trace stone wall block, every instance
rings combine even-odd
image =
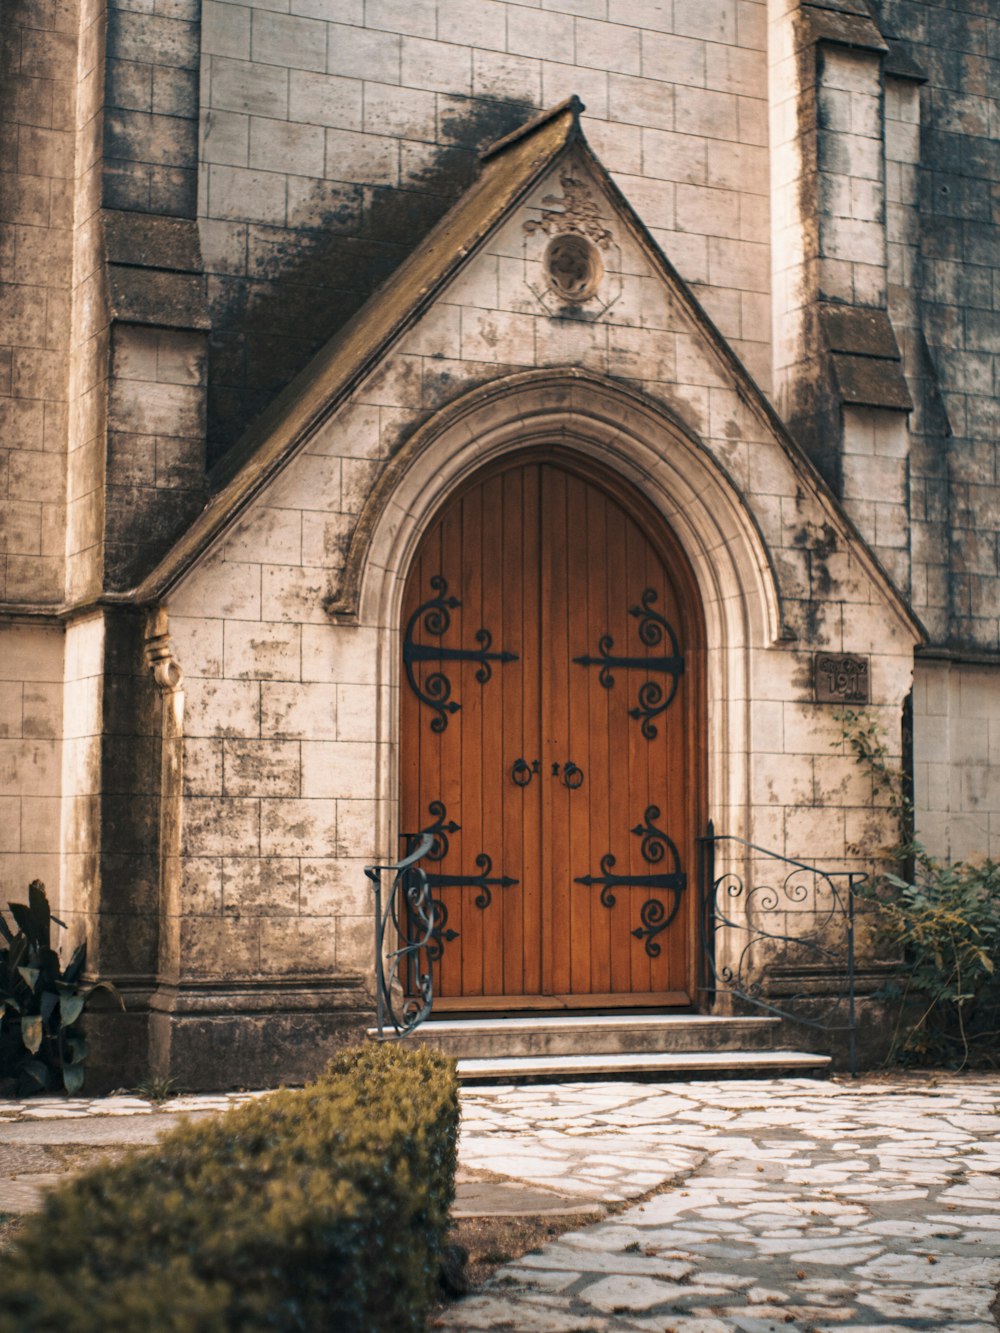
[[[223,790],[226,796],[296,797],[300,794],[301,780],[300,748],[298,742],[265,740],[225,740],[223,744]]]
[[[260,852],[263,857],[285,856],[328,857],[336,853],[336,801],[325,799],[271,799],[262,802]]]
[[[185,803],[184,830],[184,853],[198,856],[211,855],[224,855],[235,846],[252,852],[261,845],[260,801],[253,799],[204,797],[188,799]]]
[[[247,857],[227,857],[222,860],[223,874],[222,898],[224,914],[239,917],[249,916],[265,918],[284,917],[297,914],[299,910],[299,861],[295,858],[280,858],[254,859]]]

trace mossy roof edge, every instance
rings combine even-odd
[[[386,353],[387,348],[414,323],[467,257],[580,134],[579,117],[584,105],[573,95],[488,149],[480,176],[361,309],[311,360],[210,472],[211,497],[199,515],[160,562],[128,596],[129,601],[150,602],[165,594],[238,516]]]

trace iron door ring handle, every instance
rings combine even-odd
[[[510,776],[515,785],[523,789],[529,785],[534,775],[540,771],[540,764],[537,759],[530,764],[523,757],[519,757],[513,764]]]
[[[562,773],[562,782],[568,789],[575,790],[582,786],[584,779],[584,771],[570,760],[563,768]]]

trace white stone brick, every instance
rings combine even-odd
[[[341,462],[340,458],[304,453],[299,455],[272,488],[269,499],[276,508],[307,510],[338,510],[340,506],[341,486]]]
[[[740,195],[734,191],[681,184],[676,185],[676,228],[681,231],[740,239]]]
[[[360,79],[349,79],[308,71],[294,70],[290,72],[289,93],[289,116],[292,121],[307,122],[311,124],[358,131],[362,130],[362,84]]]
[[[674,115],[675,97],[682,95],[670,85],[654,80],[612,73],[609,77],[609,116],[611,120],[659,129],[672,130],[675,124]]]
[[[170,619],[170,631],[175,653],[186,677],[216,677],[222,674],[223,621],[219,619],[173,616]]]
[[[367,133],[429,141],[436,140],[436,100],[433,92],[399,87],[366,81],[364,88],[364,129]]]
[[[437,304],[425,315],[407,340],[406,351],[424,356],[458,358],[461,353],[461,313],[458,305]]]
[[[370,915],[373,904],[371,884],[364,875],[364,867],[374,859],[372,854],[356,857],[341,855],[324,859],[302,859],[301,864],[301,884],[300,891],[301,915],[306,916]]]
[[[709,281],[714,285],[742,288],[759,292],[768,292],[770,283],[769,260],[769,249],[767,245],[743,241],[735,241],[722,238],[708,237],[708,269]]]
[[[346,742],[302,741],[302,793],[305,798],[342,798],[372,800],[375,795],[375,746],[371,743]]]
[[[705,87],[706,54],[705,43],[680,36],[652,31],[644,31],[642,35],[642,72],[644,76],[674,83]]]
[[[22,734],[22,706],[24,686],[22,681],[0,683],[0,737],[11,738],[20,738]]]
[[[342,684],[337,686],[337,739],[349,741],[370,741],[375,738],[377,715],[377,688],[373,685]]]
[[[327,32],[325,23],[292,15],[265,12],[258,10],[253,13],[251,31],[251,49],[253,61],[289,69],[295,68],[320,71],[326,69],[327,53]]]
[[[437,19],[437,37],[443,41],[469,44],[475,47],[503,51],[506,46],[506,17],[507,5],[496,0],[448,0],[447,4],[439,5]]]
[[[472,60],[469,46],[405,36],[402,43],[401,83],[407,87],[455,94],[472,93]]]
[[[462,312],[462,357],[467,360],[529,365],[535,360],[534,320],[531,316],[465,308]]]
[[[732,140],[738,136],[737,99],[731,94],[689,87],[676,89],[673,128],[682,133],[701,135],[710,138]]]
[[[608,113],[608,81],[606,71],[553,61],[545,60],[541,63],[542,86],[542,105],[553,106],[575,93],[581,98],[586,109],[584,128],[586,135],[590,136],[590,122],[595,118],[605,118]]]
[[[736,41],[736,0],[674,0],[674,28],[677,33],[710,41],[733,45]]]
[[[345,24],[363,25],[364,21],[364,0],[291,0],[289,8],[291,13],[323,20],[337,20]]]
[[[220,56],[243,60],[250,59],[250,8],[230,3],[220,3],[216,0],[203,0],[201,15],[202,56]]]
[[[226,539],[224,550],[226,561],[244,561],[258,563],[297,563],[301,559],[302,545],[301,535],[302,513],[298,509],[261,506],[240,522],[233,534]]]
[[[60,851],[60,833],[62,800],[60,796],[26,796],[21,798],[20,825],[20,852],[25,853],[48,853]]]
[[[448,288],[446,294],[447,301],[456,306],[475,306],[490,310],[498,308],[498,259],[497,255],[483,254],[455,278]],[[520,255],[515,262],[521,264]]]
[[[342,475],[341,509],[346,513],[360,513],[371,493],[374,482],[380,470],[378,463],[368,460],[351,458],[342,460]]]
[[[0,796],[0,853],[4,854],[20,852],[21,799],[18,795]]]
[[[258,564],[226,562],[215,556],[195,568],[172,596],[170,606],[172,614],[182,617],[258,620],[260,616],[260,568]]]
[[[187,736],[183,744],[183,784],[185,795],[222,795],[222,740]]]
[[[575,48],[576,60],[579,65],[628,74],[639,74],[641,65],[640,34],[636,28],[577,17],[575,27]]]
[[[473,50],[473,94],[477,97],[508,97],[526,101],[536,105],[540,104],[542,95],[541,65],[539,60],[502,52]]]
[[[370,861],[376,856],[377,816],[377,805],[375,801],[346,799],[337,801],[337,832],[338,854],[343,857],[363,858]]]
[[[299,861],[294,858],[270,857],[264,859],[245,857],[225,857],[222,863],[222,894],[223,910],[228,914],[258,916],[279,916],[297,914],[299,910]]]
[[[379,409],[376,405],[349,403],[340,409],[309,441],[308,449],[309,453],[356,457],[377,457],[381,452],[381,426]]]
[[[214,165],[208,168],[208,206],[212,216],[219,218],[283,224],[286,216],[285,176],[274,172],[252,171],[230,166]]]
[[[260,838],[260,802],[254,799],[188,797],[184,805],[184,852],[197,856],[223,855],[238,846],[251,855],[258,849]]]
[[[365,15],[367,24],[373,28],[381,28],[394,32],[426,37],[436,36],[437,10],[437,0],[366,0]]]
[[[211,108],[261,115],[286,116],[288,109],[288,71],[283,68],[215,57],[210,66]]]
[[[262,857],[299,856],[322,857],[336,854],[336,803],[331,799],[270,799],[261,802],[260,849]]]
[[[262,567],[262,616],[291,622],[325,624],[328,620],[325,604],[332,591],[330,571],[320,567],[270,565]]]
[[[561,53],[571,54],[574,49],[574,19],[568,15],[529,9],[509,4],[507,14],[507,49],[513,53],[537,57],[543,54],[550,58]]]
[[[706,72],[705,85],[710,89],[738,94],[745,97],[766,99],[768,93],[767,70],[766,60],[759,51],[709,43],[706,47]]]
[[[224,632],[224,660],[226,676],[231,679],[269,679],[298,680],[300,676],[301,648],[301,631],[299,625],[270,621],[227,621]]]
[[[261,685],[261,732],[263,736],[292,739],[331,740],[338,738],[338,689],[363,687],[339,687],[333,684],[266,682]],[[343,737],[347,739],[366,739],[369,737]]]
[[[319,125],[300,124],[254,117],[250,127],[250,167],[266,171],[284,171],[303,176],[322,177],[324,173],[325,133]]]
[[[385,84],[400,82],[401,38],[397,33],[378,31],[331,23],[328,28],[327,72],[353,78],[366,77]]]
[[[752,756],[752,798],[754,806],[783,805],[799,806],[812,804],[813,796],[813,761],[811,756],[804,756],[794,759],[788,753],[781,755],[761,754]]]
[[[673,0],[608,0],[608,18],[613,21],[666,32],[673,31]]]
[[[302,564],[307,567],[320,567],[331,572],[342,567],[349,541],[355,525],[354,515],[309,512],[302,515]]]
[[[707,184],[709,178],[707,163],[707,142],[704,137],[649,129],[642,129],[642,162],[645,175],[661,179],[692,184]]]
[[[185,704],[184,725],[185,735],[192,737],[252,737],[260,734],[260,687],[256,682],[226,681],[194,678],[185,682]]]
[[[642,132],[638,126],[619,123],[592,121],[587,125],[587,137],[592,147],[610,172],[640,173],[642,169]]]
[[[377,636],[375,630],[367,627],[303,625],[302,630],[302,677],[303,681],[341,682],[347,684],[375,684],[377,667]]]
[[[259,740],[240,740],[223,741],[223,792],[228,796],[295,797],[300,796],[300,745],[298,741]]]
[[[337,129],[327,131],[325,172],[326,178],[370,185],[396,185],[399,179],[399,142],[395,139],[377,135],[358,133]]]

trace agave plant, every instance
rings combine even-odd
[[[51,946],[51,925],[66,926],[52,915],[43,884],[33,880],[28,889],[28,904],[8,903],[15,930],[0,911],[0,1079],[16,1079],[18,1096],[61,1086],[72,1095],[83,1086],[87,1049],[80,1022],[85,1006],[96,989],[105,988],[117,996],[115,988],[108,982],[83,983],[81,979],[86,959],[86,945],[81,942],[64,970],[57,953]]]

